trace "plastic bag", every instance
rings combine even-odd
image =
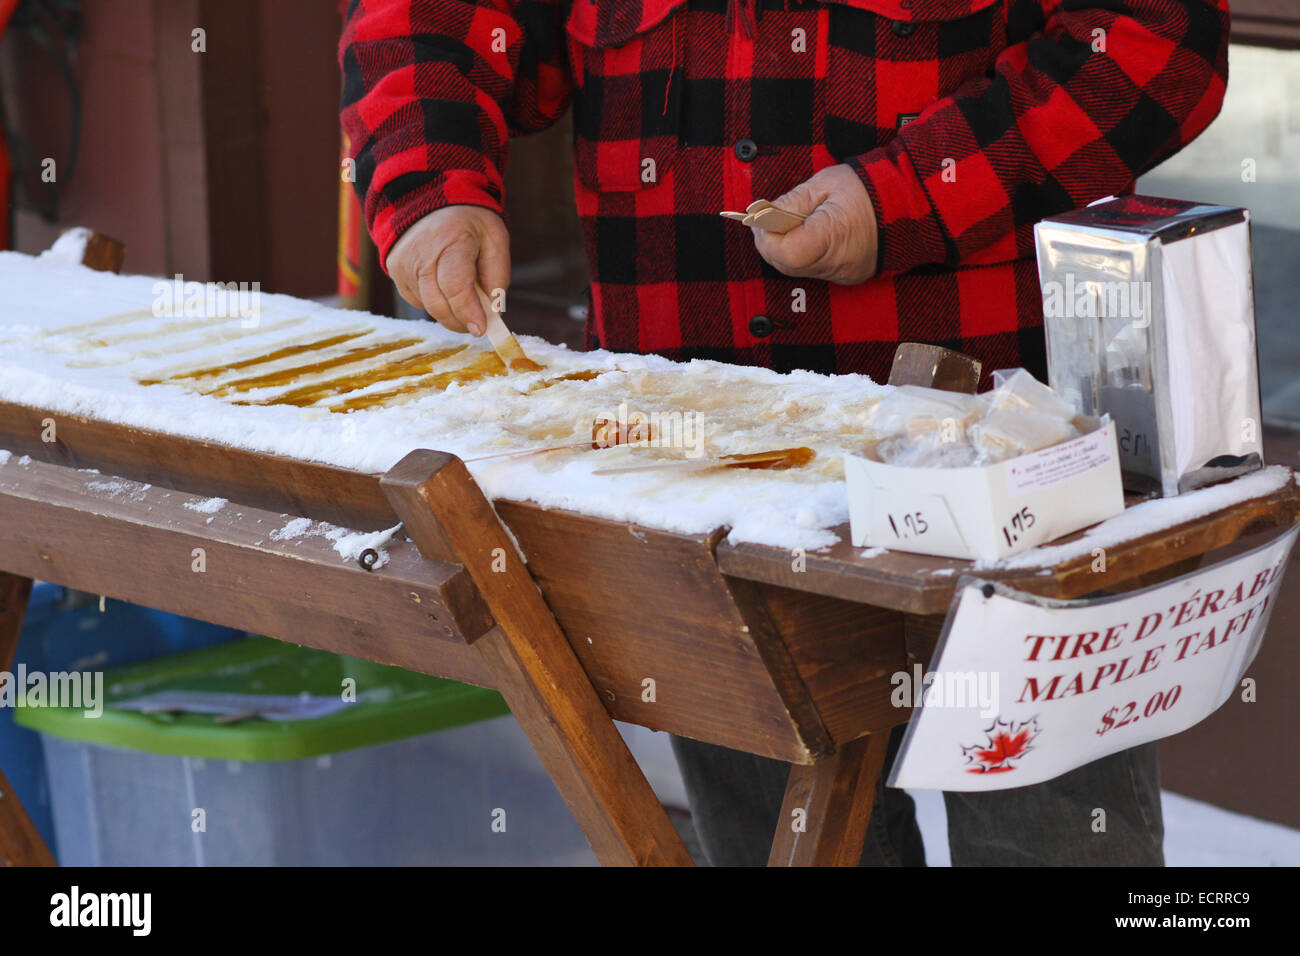
[[[915,386],[899,386],[883,398],[870,415],[869,429],[872,439],[869,457],[900,467],[956,467],[991,464],[1045,448],[1078,436],[1089,427],[1086,420],[1079,419],[1071,405],[1022,368],[994,372],[994,389],[978,396]]]
[[[1030,409],[1045,415],[1051,415],[1068,421],[1073,419],[1076,413],[1072,406],[1049,387],[1036,379],[1023,368],[995,371],[992,376],[994,388],[988,393],[989,411],[1008,409]]]
[[[967,428],[980,418],[986,406],[985,397],[916,386],[899,386],[881,401],[873,416],[872,425],[877,434],[884,436],[905,436],[914,442],[933,436],[947,443],[963,440]]]
[[[980,463],[994,463],[1052,446],[1078,436],[1079,432],[1070,420],[1030,408],[1005,407],[991,411],[984,419],[971,427],[969,436]]]

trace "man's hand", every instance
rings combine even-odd
[[[494,289],[506,289],[510,275],[510,256],[508,231],[501,217],[489,209],[466,205],[450,205],[432,212],[407,229],[392,247],[386,261],[387,270],[402,297],[411,304],[424,308],[433,318],[450,330],[481,335],[486,328],[487,319],[474,287],[477,280],[491,297]]]
[[[806,217],[802,224],[783,234],[771,233],[754,226],[756,248],[762,258],[785,275],[822,279],[845,285],[861,283],[875,274],[877,266],[878,237],[875,213],[869,194],[858,176],[845,164],[825,168],[784,195],[772,201],[773,205]]]

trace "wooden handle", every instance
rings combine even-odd
[[[889,385],[918,385],[944,390],[969,394],[976,393],[982,367],[982,362],[970,356],[932,344],[909,342],[904,342],[897,347],[888,381]]]

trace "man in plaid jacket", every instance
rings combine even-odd
[[[542,130],[574,107],[576,197],[592,278],[588,342],[611,349],[835,373],[860,372],[884,381],[898,341],[932,341],[980,358],[986,372],[1019,365],[1045,378],[1041,301],[1031,227],[1041,219],[1132,188],[1137,177],[1181,148],[1209,124],[1221,106],[1227,76],[1228,0],[351,0],[340,51],[345,83],[341,121],[355,151],[357,186],[381,259],[403,296],[452,329],[481,333],[485,320],[473,287],[506,288],[509,280],[508,232],[501,215],[508,136]],[[1000,795],[947,795],[955,860],[973,862],[1160,862],[1160,818],[1153,750],[1148,744],[1039,787],[1038,804]],[[705,828],[738,828],[704,840],[715,861],[755,859],[726,849],[745,841],[746,810],[709,782],[746,773],[777,781],[784,770],[675,741]],[[888,791],[875,813],[867,857],[906,863],[919,848],[905,795]],[[717,216],[762,197],[808,218],[784,236],[746,229]],[[1064,844],[1051,834],[1066,826],[1085,834],[1101,793],[1126,806],[1107,834]],[[1017,849],[998,824],[1027,814],[1055,823]],[[752,817],[767,820],[771,794]]]

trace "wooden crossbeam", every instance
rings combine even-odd
[[[385,546],[389,563],[373,573],[341,557],[329,539],[317,534],[284,534],[291,517],[234,503],[209,511],[200,497],[35,462],[22,464],[12,461],[0,470],[0,514],[4,514],[4,534],[0,536],[0,568],[150,607],[340,653],[356,655],[363,650],[373,660],[490,687],[492,677],[467,644],[490,629],[493,621],[467,574],[456,565],[424,560],[410,541],[394,540]]]

